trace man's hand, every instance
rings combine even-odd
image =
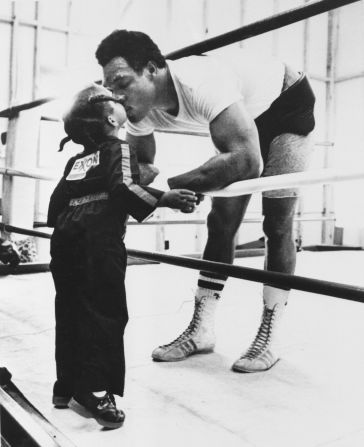
[[[179,209],[181,211],[185,213],[192,213],[195,209],[197,203],[199,199],[195,193],[189,190],[181,189],[174,189],[164,193],[159,202],[158,206],[163,207],[167,207],[175,209]]]
[[[152,164],[146,163],[139,163],[140,179],[140,183],[142,186],[146,186],[153,182],[154,178],[160,173],[159,169]]]

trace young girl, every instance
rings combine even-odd
[[[125,371],[123,336],[128,317],[124,283],[127,256],[123,240],[129,213],[140,223],[158,207],[170,207],[186,212],[193,212],[198,198],[192,191],[178,189],[164,192],[139,184],[139,170],[136,156],[127,143],[117,138],[118,133],[126,118],[124,107],[102,86],[92,84],[77,95],[71,108],[64,117],[64,127],[68,137],[61,141],[60,151],[68,140],[83,145],[83,151],[70,159],[67,164],[62,178],[51,196],[48,213],[48,226],[54,227],[51,243],[51,269],[56,291],[55,307],[56,325],[56,356],[57,378],[53,391],[53,402],[56,407],[69,407],[87,417],[94,417],[103,427],[116,428],[122,426],[125,416],[122,410],[117,409],[114,394],[123,396]]]

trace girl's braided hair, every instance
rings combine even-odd
[[[78,144],[82,144],[85,148],[85,152],[92,152],[98,147],[98,143],[104,135],[104,127],[105,107],[104,103],[109,101],[120,102],[107,93],[105,88],[96,84],[92,84],[81,91],[77,94],[71,107],[63,116],[64,127],[67,137],[61,139],[59,151],[62,151],[67,142],[72,141]]]

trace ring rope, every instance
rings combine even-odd
[[[204,193],[211,197],[230,197],[244,195],[272,190],[296,187],[301,187],[322,184],[327,184],[344,181],[349,181],[363,179],[364,175],[363,169],[348,169],[344,171],[342,169],[338,170],[334,169],[323,169],[321,170],[309,171],[297,173],[283,174],[274,176],[264,177],[236,182],[223,189]]]
[[[170,53],[165,56],[168,59],[174,60],[192,55],[198,55],[210,51],[253,37],[260,35],[303,20],[328,11],[359,1],[360,0],[321,0],[304,5],[269,17],[264,19],[244,26],[220,35],[196,43]]]
[[[350,181],[359,180],[364,178],[364,173],[363,169],[356,169],[352,168],[347,170],[326,169],[278,175],[247,180],[236,182],[220,190],[206,192],[203,194],[212,197],[231,197],[250,194],[279,189],[298,187],[306,187],[321,184],[321,185],[345,181]],[[53,181],[58,180],[56,176],[49,174],[42,174],[40,170],[25,171],[17,169],[0,167],[0,174],[12,176],[16,176],[41,180]]]
[[[145,259],[197,270],[201,270],[256,282],[265,283],[280,288],[288,288],[340,298],[351,301],[364,303],[364,288],[357,286],[352,286],[345,284],[309,278],[300,276],[257,269],[192,258],[180,256],[167,255],[162,253],[150,252],[131,249],[127,249],[128,256],[136,258]],[[4,231],[17,233],[50,239],[51,235],[47,233],[37,231],[13,226],[0,223],[0,229]]]
[[[28,170],[24,171],[22,170],[4,167],[0,167],[0,174],[11,176],[29,178],[38,180],[55,181],[58,179],[55,175],[48,174],[44,174],[42,170]]]

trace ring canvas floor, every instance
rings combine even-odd
[[[169,342],[184,330],[191,317],[197,271],[159,264],[129,266],[127,273],[127,290],[130,319],[125,335],[127,370],[125,397],[117,399],[118,404],[126,413],[126,421],[121,429],[106,432],[93,420],[83,418],[70,410],[55,410],[51,404],[52,385],[55,377],[54,352],[54,318],[53,307],[54,291],[51,274],[44,273],[0,278],[0,366],[6,366],[13,375],[13,381],[36,407],[77,446],[163,447],[167,446],[236,447],[362,447],[364,443],[364,347],[364,305],[326,296],[292,291],[283,322],[279,345],[281,360],[270,371],[254,374],[239,374],[231,371],[231,364],[249,345],[255,335],[261,312],[261,284],[234,279],[229,279],[216,314],[217,345],[214,353],[194,356],[184,361],[170,364],[153,362],[149,354],[157,345]],[[298,254],[296,274],[353,285],[364,286],[364,251],[341,251],[337,252],[302,252]],[[262,269],[263,257],[236,259],[236,264]]]

